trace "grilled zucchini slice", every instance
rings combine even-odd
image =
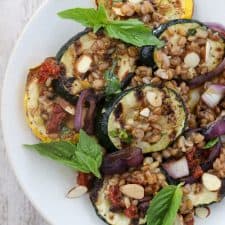
[[[223,61],[225,54],[225,39],[216,32],[211,30],[204,24],[196,20],[184,19],[177,19],[179,20],[174,20],[160,26],[153,33],[160,39],[165,41],[165,45],[161,48],[154,48],[150,46],[141,48],[141,60],[145,65],[153,66],[156,71],[155,75],[167,80],[174,79],[183,80],[195,83],[195,81],[198,77],[203,76],[212,71]],[[206,77],[201,79],[205,81]],[[180,60],[177,64],[176,60]],[[161,75],[163,71],[164,76]]]
[[[101,144],[109,150],[113,150],[120,149],[127,146],[127,145],[141,148],[144,153],[154,152],[163,150],[181,134],[185,127],[187,118],[185,106],[180,96],[172,90],[166,87],[160,88],[149,85],[144,85],[126,91],[119,95],[114,102],[109,102],[98,114],[96,124],[96,132]]]
[[[101,31],[95,34],[88,29],[76,35],[71,39],[61,48],[56,56],[57,61],[64,65],[65,70],[63,76],[59,80],[54,82],[53,86],[56,92],[61,96],[72,103],[76,103],[77,97],[82,90],[89,88],[94,88],[98,92],[103,92],[105,88],[105,81],[104,76],[105,72],[111,68],[114,62],[115,64],[116,62],[115,73],[121,83],[121,88],[125,88],[131,80],[136,67],[136,61],[138,57],[138,48],[132,47],[134,51],[137,51],[136,55],[131,56],[128,52],[121,49],[121,45],[126,50],[129,46],[117,40],[114,40],[108,37]],[[101,80],[101,86],[98,85]],[[105,68],[102,67],[106,64]]]
[[[44,142],[48,142],[62,140],[69,140],[73,142],[77,141],[78,136],[73,129],[69,129],[64,123],[64,131],[66,130],[67,131],[63,133],[53,134],[55,135],[48,133],[48,132],[46,128],[46,121],[44,121],[42,116],[41,115],[42,111],[41,113],[39,98],[45,84],[40,83],[35,71],[39,69],[39,67],[36,68],[31,70],[27,78],[24,100],[24,107],[26,116],[26,120],[34,135],[39,139]],[[50,105],[51,104],[51,100],[49,100]],[[52,100],[52,104],[53,102],[55,100]]]

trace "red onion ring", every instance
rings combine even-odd
[[[86,102],[89,103],[89,108],[88,110],[85,118],[84,129],[88,134],[93,134],[94,128],[94,123],[93,118],[95,118],[96,108],[96,100],[95,96],[88,96]]]
[[[211,29],[219,33],[220,33],[221,36],[225,37],[225,29],[224,25],[220,24],[221,23],[209,22],[204,23]]]
[[[196,77],[189,81],[188,82],[189,86],[192,88],[198,87],[199,86],[203,84],[207,81],[208,81],[217,76],[221,74],[225,69],[225,57],[222,62],[213,70],[207,73]]]
[[[123,150],[122,150],[106,155],[103,161],[101,169],[104,174],[108,175],[112,175],[117,173],[120,174],[126,171],[131,167],[137,167],[141,165],[144,159],[142,151],[140,148],[134,148],[130,147]]]
[[[217,137],[221,136],[225,134],[225,116],[224,116],[210,124],[206,129],[202,132],[205,137],[206,140],[210,140]]]
[[[86,89],[88,90],[83,90],[80,95],[77,103],[75,113],[74,124],[76,132],[79,132],[83,127],[88,134],[92,134],[94,129],[93,122],[95,113],[94,113],[96,106],[95,94],[93,90],[91,89]],[[86,110],[85,106],[88,102],[89,106],[89,107],[86,114]]]

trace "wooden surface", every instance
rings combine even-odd
[[[3,143],[1,130],[0,133],[0,225],[48,225],[31,205],[27,199],[18,185],[14,175],[8,163]],[[43,1],[44,0],[0,0],[0,75],[1,87],[3,82],[4,73],[7,63],[9,57],[16,40],[21,32],[24,26],[27,22],[34,12]]]

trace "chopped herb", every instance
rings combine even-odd
[[[105,92],[106,95],[109,96],[117,94],[121,92],[121,87],[120,82],[118,78],[114,73],[115,67],[116,67],[116,63],[114,61],[112,68],[106,71],[105,74],[106,85]]]
[[[204,149],[209,149],[213,147],[219,142],[219,138],[217,138],[219,137],[215,138],[207,142],[203,148]]]
[[[189,31],[187,32],[188,36],[194,36],[197,32],[197,30],[193,28],[187,30]]]
[[[129,134],[128,134],[126,130],[122,129],[120,129],[116,130],[110,131],[110,136],[113,138],[118,138],[123,142],[127,144],[130,144],[132,140],[132,136]]]

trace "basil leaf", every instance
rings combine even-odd
[[[107,20],[107,16],[105,11],[103,7],[99,7],[97,11],[93,8],[75,8],[66,10],[58,13],[58,17],[59,15],[61,18],[74,20],[80,23],[84,26],[89,27],[95,27],[95,29],[96,31],[102,27],[102,23],[103,25]],[[97,26],[99,28],[96,30]]]
[[[57,161],[67,166],[79,171],[83,172],[88,173],[89,171],[87,167],[81,164],[75,159],[74,158],[75,153],[76,149],[76,145],[73,144],[69,142],[61,141],[60,142],[42,143],[31,145],[23,145],[26,147],[30,149],[36,150],[38,153],[42,155]]]
[[[64,141],[53,142],[49,143],[41,143],[33,145],[26,145],[24,146],[34,150],[40,153],[40,154],[50,158],[59,162],[78,171],[86,173],[92,173],[100,179],[101,175],[99,169],[101,165],[102,161],[103,154],[101,148],[98,144],[95,139],[89,136],[81,129],[80,134],[79,142],[76,144]]]
[[[79,141],[77,145],[77,151],[83,152],[85,154],[91,157],[96,160],[97,167],[99,168],[101,165],[103,155],[102,153],[102,149],[101,147],[93,137],[91,137],[88,135],[82,130],[80,132],[80,136]]]
[[[161,190],[153,199],[151,203],[147,212],[147,225],[173,225],[174,222],[182,200],[182,191],[180,185],[176,186],[172,185],[169,185]]]
[[[219,142],[219,138],[217,138],[219,137],[215,138],[207,142],[203,148],[204,149],[209,149],[213,147]]]
[[[147,45],[156,45],[159,47],[163,46],[163,42],[156,38],[149,29],[143,25],[137,25],[133,26],[129,25],[124,25],[118,24],[113,23],[106,26],[105,28],[108,35],[113,38],[120,39],[127,43],[140,47]]]
[[[120,39],[125,42],[139,47],[146,45],[155,45],[159,47],[163,46],[164,42],[163,42],[153,35],[152,31],[139,20],[135,19],[122,20],[122,21],[110,19],[103,5],[99,5],[98,9],[96,10],[92,8],[82,9],[84,8],[78,8],[70,9],[57,13],[62,18],[67,19],[71,19],[76,21],[87,27],[92,27],[94,32],[97,32],[100,28],[104,28],[106,32],[109,36],[113,38]]]

